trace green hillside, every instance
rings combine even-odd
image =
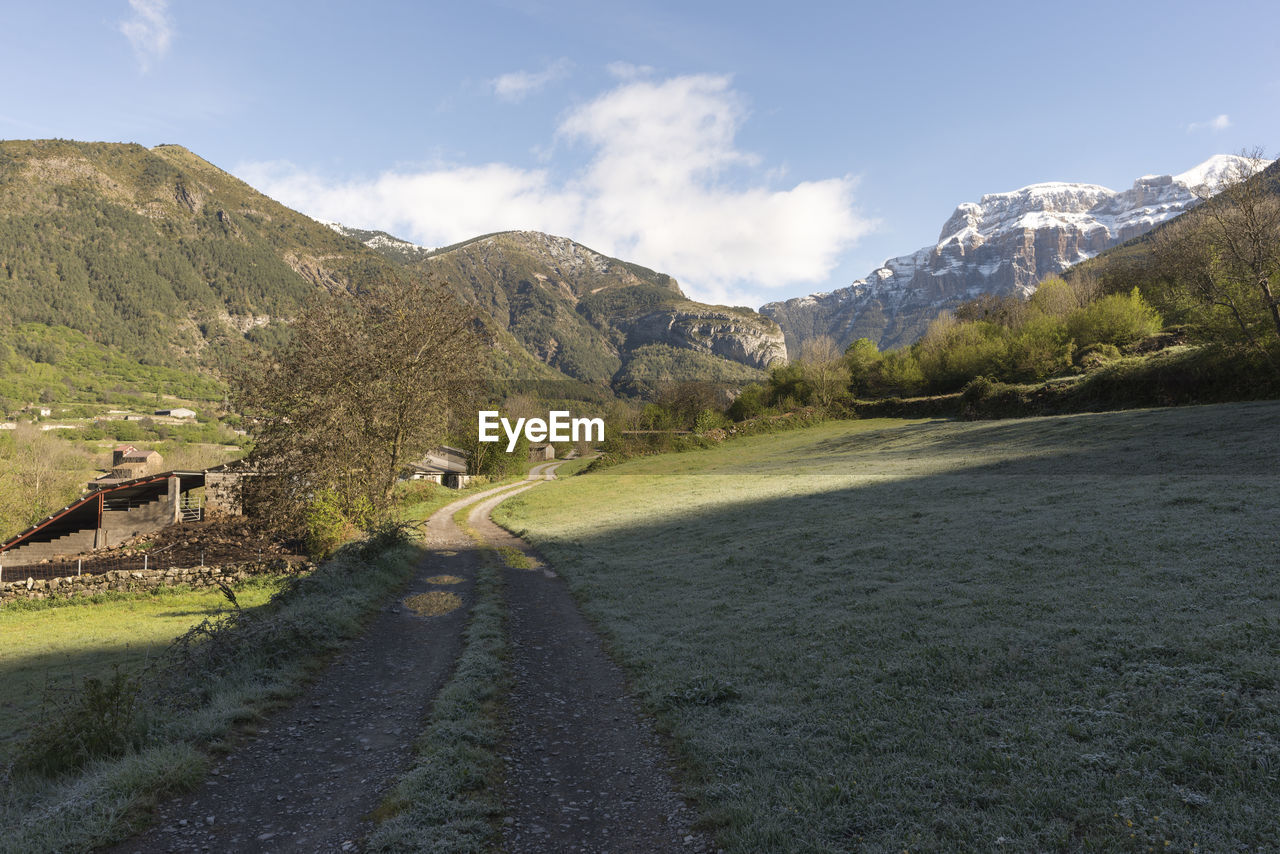
[[[193,369],[208,368],[230,359],[255,337],[270,340],[272,326],[290,317],[320,286],[339,291],[385,264],[369,250],[274,202],[181,147],[47,141],[5,141],[0,144],[0,300],[10,321],[66,326],[146,363]]]
[[[702,306],[685,299],[673,278],[634,264],[600,255],[565,239],[525,231],[488,235],[431,252],[379,232],[332,228],[289,209],[180,146],[38,140],[0,141],[0,396],[18,399],[96,400],[115,385],[208,400],[221,397],[220,376],[255,350],[286,339],[291,318],[317,293],[347,293],[383,277],[439,276],[475,309],[494,351],[493,382],[563,383],[568,396],[635,387],[631,375],[655,373],[643,360],[627,374],[635,350],[660,343],[692,351],[676,378],[726,377],[756,379],[767,360],[736,340],[742,333],[772,335],[777,327],[749,310]],[[99,376],[85,364],[113,364]],[[637,334],[628,323],[642,319],[647,326]],[[678,327],[675,336],[665,336],[664,325]]]
[[[537,360],[578,381],[628,394],[648,393],[655,382],[694,380],[739,384],[764,377],[763,368],[786,357],[780,331],[772,321],[749,309],[706,305],[687,299],[674,278],[639,265],[606,256],[571,240],[535,232],[504,232],[485,235],[427,253],[386,233],[344,228],[342,232],[371,246],[389,260],[423,274],[439,276],[488,320],[496,338],[507,334]],[[660,351],[679,351],[679,356],[656,355]]]

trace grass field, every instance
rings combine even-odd
[[[841,422],[790,433],[737,440],[716,449],[642,459],[537,489],[502,506],[497,517],[540,547],[567,579],[676,747],[687,786],[728,851],[1051,850],[1216,851],[1280,849],[1280,469],[1275,460],[1280,403],[1257,403],[990,422]]]
[[[184,588],[115,596],[106,601],[75,601],[33,609],[20,606],[0,609],[0,765],[4,764],[14,744],[22,738],[45,705],[88,677],[110,678],[117,666],[136,670],[158,654],[176,637],[198,622],[231,606],[220,591],[197,591]],[[236,586],[237,601],[246,608],[263,604],[277,587],[275,578],[261,578]]]

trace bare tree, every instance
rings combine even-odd
[[[850,371],[839,348],[831,337],[823,335],[805,342],[802,347],[799,359],[802,369],[802,376],[814,402],[824,408],[829,408],[837,398],[847,393],[850,382]]]
[[[1199,208],[1194,221],[1202,232],[1197,246],[1195,236],[1187,234],[1189,245],[1181,247],[1197,279],[1192,285],[1210,299],[1231,311],[1248,337],[1253,338],[1247,314],[1261,311],[1268,319],[1276,337],[1280,340],[1280,309],[1271,287],[1272,279],[1280,275],[1280,190],[1274,176],[1261,175],[1267,164],[1261,149],[1245,151],[1214,181],[1193,189],[1205,203]],[[1253,292],[1252,307],[1240,304],[1239,295]]]
[[[298,522],[307,506],[322,496],[358,525],[386,517],[397,478],[406,464],[442,440],[454,411],[472,406],[484,357],[471,318],[443,286],[424,280],[381,279],[351,297],[328,297],[313,305],[295,321],[292,342],[273,358],[265,359],[236,380],[241,407],[255,420],[255,446],[249,462],[257,474],[247,480],[246,501],[280,522]]]

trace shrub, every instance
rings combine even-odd
[[[860,338],[851,343],[845,352],[844,359],[849,372],[850,381],[849,388],[855,395],[866,394],[870,389],[876,368],[881,359],[881,355],[876,344],[868,338]]]
[[[40,722],[18,749],[14,767],[16,771],[53,777],[82,769],[95,760],[120,757],[143,744],[147,729],[139,708],[140,680],[117,668],[111,679],[86,678],[80,690],[42,716]]]
[[[1125,347],[1159,331],[1163,322],[1157,311],[1145,302],[1136,288],[1128,294],[1115,294],[1104,297],[1071,313],[1067,319],[1068,334],[1075,340],[1077,347],[1082,349],[1091,345],[1102,343]]]
[[[365,514],[358,507],[354,513],[340,507],[337,495],[331,491],[323,491],[316,496],[306,509],[304,523],[305,528],[304,543],[309,554],[314,558],[327,557],[343,544],[353,538],[361,526],[368,521]]]
[[[1086,370],[1095,370],[1122,357],[1119,350],[1114,344],[1102,343],[1092,345],[1079,351],[1077,358],[1078,364]]]
[[[753,383],[744,387],[728,408],[727,415],[735,421],[742,421],[760,416],[769,410],[769,401],[768,390],[763,384]]]
[[[1007,346],[1007,378],[1025,381],[1037,381],[1063,373],[1071,367],[1071,358],[1074,347],[1064,322],[1059,318],[1043,314],[1030,316],[1012,335]]]
[[[886,352],[877,364],[869,384],[872,392],[878,395],[885,396],[897,395],[904,396],[915,394],[921,391],[925,384],[925,375],[917,358],[911,349]]]
[[[920,343],[918,355],[919,365],[928,387],[935,392],[948,392],[958,390],[970,379],[981,374],[1001,375],[1007,356],[1007,346],[1002,328],[989,322],[958,323],[947,315],[934,322]]]
[[[705,434],[714,430],[726,428],[730,426],[729,420],[721,413],[713,409],[704,409],[697,417],[694,424],[693,431],[698,434]]]

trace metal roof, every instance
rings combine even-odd
[[[187,491],[204,485],[204,471],[170,471],[108,484],[91,491],[0,545],[0,553],[28,542],[46,542],[68,533],[97,527],[99,498],[106,500],[128,500],[147,499],[168,493],[168,478],[177,476],[180,481],[180,491]]]

